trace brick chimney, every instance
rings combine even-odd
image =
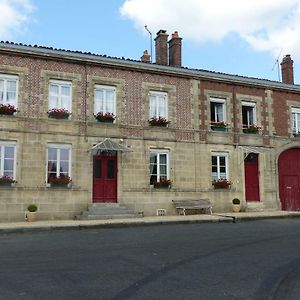
[[[172,37],[168,43],[169,43],[169,65],[172,66],[181,67],[182,63],[182,56],[181,52],[182,38],[180,38],[177,31],[175,31],[172,35]]]
[[[147,63],[151,62],[150,61],[150,55],[149,55],[147,50],[146,49],[143,53],[143,55],[141,57],[141,61]]]
[[[168,34],[166,34],[166,30],[161,30],[157,32],[157,35],[155,39],[156,60],[156,63],[162,65],[167,65],[168,63],[168,48],[167,46]]]
[[[281,63],[282,81],[284,83],[290,84],[294,84],[294,77],[293,64],[293,60],[292,60],[290,55],[286,55],[283,59]]]

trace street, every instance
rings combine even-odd
[[[259,221],[236,223],[165,225],[121,228],[115,229],[102,229],[59,231],[34,233],[0,235],[0,300],[19,299],[115,299],[270,299],[300,299],[300,219],[260,220]]]

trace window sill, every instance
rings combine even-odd
[[[5,188],[12,188],[16,187],[16,183],[3,183],[1,184],[0,185],[0,189]]]
[[[52,189],[70,189],[72,188],[72,184],[68,183],[70,184],[51,184],[47,183],[46,186],[47,188]]]

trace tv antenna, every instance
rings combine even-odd
[[[279,54],[272,68],[272,70],[273,72],[277,64],[278,79],[280,81],[281,81],[280,74],[279,59],[281,54],[283,50],[284,49],[281,49]]]
[[[147,32],[149,33],[150,37],[150,62],[152,62],[152,34],[150,30],[148,28],[146,24],[144,27]]]

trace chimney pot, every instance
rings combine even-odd
[[[281,64],[282,80],[283,83],[292,84],[294,84],[294,77],[293,64],[293,60],[292,60],[290,55],[288,53],[282,60]]]

